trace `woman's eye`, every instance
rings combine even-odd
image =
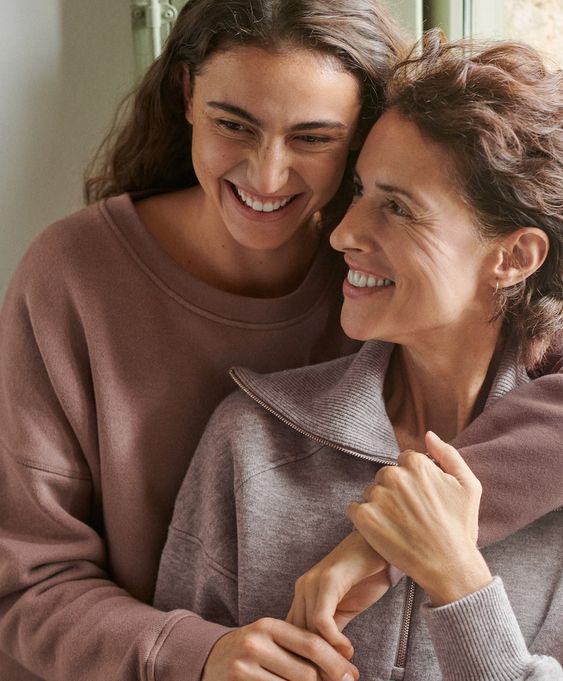
[[[247,130],[246,126],[243,125],[234,121],[223,119],[219,119],[217,122],[220,126],[232,132],[243,132]]]
[[[311,145],[320,144],[325,144],[331,141],[328,137],[312,135],[302,135],[297,138],[300,142],[301,141]]]
[[[395,215],[406,218],[411,218],[410,214],[401,206],[397,202],[392,199],[388,199],[385,204],[386,208]]]

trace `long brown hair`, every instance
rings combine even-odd
[[[444,146],[455,161],[459,190],[475,216],[484,239],[495,239],[525,226],[534,226],[543,230],[548,237],[550,246],[546,261],[533,275],[516,285],[497,291],[498,318],[503,318],[505,334],[518,344],[528,368],[532,368],[540,362],[545,353],[561,336],[563,327],[563,71],[547,69],[538,53],[532,48],[521,43],[499,42],[484,46],[470,41],[448,43],[438,30],[428,32],[411,56],[398,65],[388,83],[387,108],[394,108],[417,125],[422,132]]]
[[[124,192],[148,190],[171,190],[196,184],[190,153],[191,128],[184,118],[185,104],[182,83],[183,70],[187,67],[192,77],[196,76],[204,63],[213,53],[237,45],[253,44],[270,50],[294,46],[314,50],[335,58],[345,70],[356,76],[361,86],[363,107],[361,120],[372,123],[381,107],[383,88],[391,67],[404,45],[400,30],[377,0],[189,0],[180,13],[161,56],[150,67],[139,85],[123,103],[112,128],[86,173],[85,197],[88,202]]]

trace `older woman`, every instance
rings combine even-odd
[[[351,656],[363,679],[563,680],[559,661],[563,656],[563,515],[554,507],[531,523],[515,520],[509,537],[478,548],[479,470],[470,470],[456,450],[471,422],[512,389],[527,383],[563,326],[562,254],[563,250],[563,74],[548,74],[534,51],[516,44],[499,44],[471,56],[463,45],[444,44],[435,32],[424,40],[422,52],[398,66],[389,85],[386,111],[370,132],[357,164],[355,202],[330,240],[349,266],[341,323],[350,337],[369,341],[355,357],[267,376],[236,369],[232,375],[242,390],[227,399],[212,418],[178,498],[157,584],[156,605],[165,608],[186,607],[223,624],[239,626],[265,616],[284,617],[291,605],[289,621],[318,631]],[[241,664],[231,678],[280,679],[276,669],[261,670]],[[505,483],[492,450],[485,464],[500,490]],[[353,534],[344,509],[371,480],[363,504],[352,504],[348,513],[357,530]],[[387,565],[393,565],[408,576],[389,589]],[[520,433],[524,450],[535,437],[533,426]],[[334,629],[348,624],[345,636]]]

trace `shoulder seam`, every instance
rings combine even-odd
[[[292,463],[304,460],[313,456],[321,450],[327,445],[315,443],[318,446],[312,451],[307,452],[297,456],[293,455],[285,457],[260,468],[257,470],[249,471],[245,477],[237,485],[234,490],[235,496],[245,484],[255,477],[268,472]]]

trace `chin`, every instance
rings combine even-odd
[[[341,318],[341,325],[344,332],[349,338],[362,342],[373,340],[390,343],[397,343],[396,338],[392,338],[389,333],[385,333],[383,328],[378,328],[374,325],[369,326],[359,323],[357,319],[354,324],[354,321]]]
[[[377,338],[373,334],[366,331],[366,330],[359,326],[341,321],[341,325],[345,334],[350,338],[354,340],[363,341],[373,340]]]

